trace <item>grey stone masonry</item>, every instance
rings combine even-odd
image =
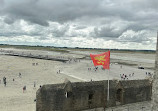
[[[124,81],[110,80],[109,83],[109,87],[110,85],[109,91],[110,93],[108,102],[107,99],[108,82],[107,80],[101,81],[81,82],[76,82],[72,83],[69,81],[64,82],[66,83],[58,84],[54,84],[44,85],[37,91],[36,98],[37,98],[36,105],[36,111],[78,111],[91,109],[98,108],[106,108],[133,103],[146,101],[150,101],[151,100],[152,88],[152,83],[151,81],[146,79],[147,80],[122,80]]]
[[[152,95],[152,111],[158,111],[158,31],[157,33],[157,44],[156,51],[155,64],[155,72],[153,82]]]

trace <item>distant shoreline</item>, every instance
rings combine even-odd
[[[131,53],[148,53],[148,54],[152,53],[152,54],[156,52],[156,50],[145,50],[129,49],[110,49],[94,48],[88,48],[74,47],[75,48],[71,47],[62,47],[46,46],[42,46],[36,45],[38,46],[23,45],[14,45],[4,44],[0,44],[0,48],[11,48],[22,49],[37,50],[53,51],[67,53],[69,53],[69,50],[84,51],[104,51],[104,52],[109,50],[114,53],[128,53],[126,52]]]

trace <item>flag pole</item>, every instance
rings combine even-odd
[[[108,84],[107,97],[107,101],[109,101],[109,79],[110,67],[108,70]],[[109,62],[109,68],[110,66],[110,60]],[[110,51],[110,50],[109,49],[109,51]],[[109,55],[110,57],[110,54]]]
[[[107,101],[109,101],[109,69],[108,71],[108,84],[107,97]]]

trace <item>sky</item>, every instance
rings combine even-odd
[[[97,48],[123,49],[140,49],[155,50],[156,48],[157,35],[158,25],[158,0],[0,0],[0,44],[26,45],[39,45],[46,46],[69,47]]]

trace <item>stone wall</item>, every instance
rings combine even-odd
[[[66,81],[66,82],[62,84],[58,84],[46,85],[42,86],[37,92],[36,110],[39,111],[77,111],[95,108],[102,107],[106,108],[109,107],[125,104],[138,102],[151,100],[151,93],[152,83],[148,80],[132,80],[122,81],[110,80],[110,87],[109,92],[110,90],[109,100],[107,100],[107,91],[108,81],[104,80],[106,81],[99,81],[83,82],[79,82],[71,83],[70,81]]]
[[[153,82],[153,87],[152,94],[153,92],[152,101],[152,111],[157,111],[158,107],[158,31],[157,33],[157,40],[156,51],[155,64],[155,72]]]

